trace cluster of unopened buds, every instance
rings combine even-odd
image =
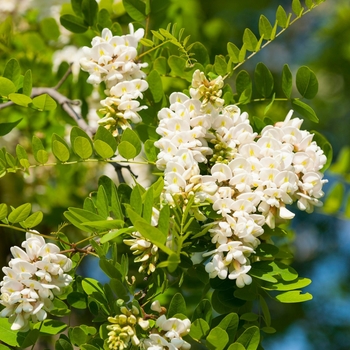
[[[252,280],[248,273],[251,267],[249,257],[260,243],[259,236],[264,232],[263,225],[275,228],[275,222],[292,219],[295,214],[285,207],[296,201],[299,209],[312,213],[314,206],[322,205],[319,199],[323,196],[322,186],[326,181],[320,171],[326,162],[326,158],[323,152],[313,139],[314,135],[304,130],[299,130],[303,121],[297,118],[291,120],[292,110],[282,122],[266,126],[258,136],[250,124],[247,113],[242,113],[238,107],[233,105],[223,106],[219,99],[222,77],[215,78],[213,85],[218,87],[210,90],[211,83],[206,80],[202,72],[196,71],[193,77],[191,98],[182,93],[173,93],[170,97],[170,107],[162,109],[158,114],[160,122],[156,131],[161,137],[154,145],[160,149],[156,165],[164,172],[165,183],[163,199],[173,206],[175,196],[181,196],[185,199],[195,196],[195,204],[208,203],[221,218],[212,222],[210,232],[215,249],[204,254],[203,257],[211,256],[211,260],[206,263],[206,270],[211,278],[234,279],[238,287],[250,284]],[[206,217],[197,213],[196,218],[205,221]],[[213,91],[212,99],[208,94]]]
[[[130,309],[125,306],[121,306],[120,309],[121,314],[117,315],[114,317],[108,317],[108,320],[111,324],[106,327],[109,331],[107,341],[109,349],[116,350],[122,350],[127,348],[131,345],[137,346],[140,344],[140,340],[137,335],[136,325],[139,325],[143,330],[147,330],[149,327],[149,321],[144,319],[139,316],[140,312],[138,308],[133,305]],[[124,300],[118,300],[117,303],[123,304]]]
[[[140,68],[146,67],[148,63],[139,63],[135,62],[137,54],[137,48],[139,40],[144,36],[144,30],[141,28],[134,32],[133,24],[129,24],[130,34],[119,36],[113,36],[112,32],[107,28],[103,29],[101,36],[94,37],[91,43],[92,47],[83,47],[83,52],[84,56],[80,61],[81,68],[90,74],[88,82],[96,85],[104,82],[107,88],[105,92],[107,96],[101,103],[103,107],[100,109],[100,113],[104,115],[99,124],[104,126],[111,131],[114,136],[118,136],[118,129],[130,127],[130,122],[135,123],[139,123],[141,118],[138,112],[148,107],[142,106],[137,99],[143,98],[142,92],[148,89],[148,84],[144,79],[146,75]]]
[[[0,312],[0,317],[8,317],[12,330],[18,330],[25,331],[29,329],[29,321],[37,322],[46,319],[47,313],[53,306],[52,302],[54,295],[59,293],[63,287],[68,286],[72,281],[72,277],[65,273],[71,270],[72,266],[72,261],[64,255],[60,253],[60,248],[56,245],[52,243],[46,243],[43,237],[38,233],[26,233],[26,239],[22,244],[23,249],[15,246],[10,249],[13,257],[9,262],[9,267],[3,267],[2,271],[5,275],[2,282],[0,282],[1,290],[0,302],[5,308]]]
[[[159,316],[153,315],[147,315],[148,320],[141,317],[139,309],[133,305],[130,309],[124,305],[120,307],[120,314],[113,317],[107,317],[110,324],[106,326],[109,331],[107,342],[109,349],[114,350],[123,350],[131,346],[137,346],[142,349],[157,350],[167,349],[172,350],[182,349],[187,350],[192,346],[181,338],[188,334],[190,330],[191,323],[188,319],[182,320],[173,317],[168,319],[164,316],[165,309],[161,307],[159,301],[152,302],[151,310],[157,312]],[[138,331],[138,325],[143,331],[147,331],[142,338],[141,336],[142,331]],[[122,305],[124,303],[121,299],[116,302]],[[152,322],[152,326],[148,319],[157,319]]]

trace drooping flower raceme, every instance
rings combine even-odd
[[[40,234],[26,233],[26,240],[22,244],[23,249],[15,246],[10,249],[13,256],[9,263],[9,267],[3,267],[4,277],[0,283],[1,289],[0,304],[6,307],[0,313],[0,317],[9,317],[9,322],[12,323],[11,329],[14,330],[26,331],[29,327],[29,321],[37,322],[44,320],[47,316],[47,312],[53,307],[52,302],[54,295],[59,293],[62,288],[68,286],[72,281],[72,277],[65,273],[72,269],[72,261],[64,255],[60,254],[60,250],[58,246],[52,243],[46,243],[43,237]]]
[[[251,127],[247,114],[234,105],[224,106],[221,97],[222,78],[218,77],[209,83],[203,73],[196,71],[193,77],[192,86],[190,90],[191,98],[181,93],[173,93],[170,97],[170,108],[163,108],[158,115],[160,122],[156,132],[162,137],[154,144],[160,149],[157,162],[158,169],[164,170],[165,183],[163,199],[173,206],[175,195],[187,198],[193,194],[196,198],[195,203],[211,202],[213,210],[222,217],[214,221],[210,230],[211,239],[216,248],[203,256],[211,256],[211,260],[206,264],[206,270],[211,278],[217,277],[235,280],[238,287],[250,284],[252,280],[248,273],[251,267],[249,257],[260,243],[259,236],[264,232],[263,225],[275,228],[275,222],[292,219],[294,215],[286,206],[296,201],[299,209],[311,212],[314,207],[322,204],[319,199],[323,196],[322,186],[326,181],[320,171],[326,162],[326,157],[309,132],[301,129],[302,120],[297,118],[291,119],[292,110],[282,122],[266,126],[259,135]],[[207,165],[199,167],[201,163]]]
[[[137,99],[143,98],[142,92],[148,89],[148,83],[143,79],[147,76],[141,69],[147,66],[147,63],[139,63],[135,62],[139,40],[144,36],[144,30],[141,28],[135,32],[132,24],[129,24],[130,34],[119,36],[113,36],[112,32],[107,28],[103,29],[101,36],[94,37],[91,43],[92,47],[83,47],[84,56],[80,61],[81,68],[90,74],[88,82],[96,85],[104,82],[107,88],[105,92],[107,96],[101,103],[102,107],[99,111],[105,115],[98,123],[112,131],[113,135],[117,136],[118,132],[118,128],[124,128],[130,127],[130,123],[139,123],[141,118],[138,112],[148,107],[142,106]]]

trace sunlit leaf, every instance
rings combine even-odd
[[[296,303],[301,302],[308,301],[312,299],[312,295],[309,293],[302,294],[302,292],[300,291],[289,291],[278,295],[274,298],[277,298],[275,299],[283,303]]]
[[[22,221],[26,220],[29,215],[31,211],[31,204],[29,203],[25,203],[14,209],[11,212],[8,216],[8,221],[11,223],[18,223]]]

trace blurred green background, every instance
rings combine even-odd
[[[319,125],[306,120],[302,127],[321,132],[331,142],[334,152],[333,164],[326,173],[329,182],[326,187],[325,206],[311,216],[298,212],[292,226],[296,233],[294,241],[295,259],[294,266],[301,275],[313,279],[313,284],[306,290],[314,294],[314,299],[304,304],[291,305],[271,303],[272,325],[277,329],[277,333],[266,338],[263,343],[267,350],[283,349],[304,350],[322,349],[343,350],[350,349],[350,225],[349,220],[350,212],[350,5],[349,0],[328,0],[288,29],[277,39],[241,67],[252,73],[257,63],[262,62],[273,72],[277,86],[280,80],[283,65],[288,63],[294,75],[300,66],[306,65],[316,73],[319,81],[319,94],[310,103],[320,119]],[[61,11],[65,12],[69,7],[66,1],[48,0],[0,0],[0,71],[10,56],[19,59],[23,73],[28,69],[32,69],[34,86],[54,86],[68,67],[67,63],[60,64],[57,71],[53,71],[53,53],[69,45],[80,46],[89,44],[89,35],[70,35],[55,24]],[[259,15],[264,14],[273,24],[277,7],[281,5],[291,13],[291,1],[265,0],[218,0],[214,1],[198,0],[159,0],[159,12],[150,24],[152,28],[165,27],[170,22],[186,29],[185,34],[191,34],[191,41],[201,41],[208,48],[212,62],[217,54],[227,55],[226,44],[230,41],[241,47],[243,31],[247,27],[257,34]],[[96,179],[104,173],[113,173],[113,168],[80,165],[72,167],[38,168],[33,175],[10,174],[0,179],[0,201],[16,206],[26,202],[34,203],[33,209],[44,211],[45,219],[38,229],[44,233],[52,232],[64,219],[62,213],[70,206],[80,207],[84,197],[97,188]],[[30,147],[29,137],[34,134],[43,138],[55,132],[64,136],[66,127],[71,121],[60,108],[54,112],[36,112],[17,107],[0,110],[0,123],[25,117],[19,126],[20,130],[0,139],[0,147],[4,146],[13,153],[18,142],[26,148]],[[83,84],[87,76],[82,72],[77,78],[68,78],[60,91],[71,98],[83,99],[82,113],[87,116],[88,108],[86,98],[91,92],[91,88]],[[5,265],[10,246],[21,242],[22,234],[5,231],[0,228],[0,266]],[[123,26],[131,21],[123,12],[122,4],[110,0],[101,0],[100,6],[108,7]],[[270,113],[283,119],[290,106],[277,103]],[[257,115],[265,105],[249,106],[249,115]],[[11,35],[6,35],[8,27],[12,27]]]

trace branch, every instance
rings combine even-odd
[[[83,118],[78,112],[74,110],[73,106],[79,106],[81,102],[78,100],[71,100],[56,90],[61,87],[64,82],[71,73],[71,65],[68,70],[57,84],[56,86],[52,87],[33,87],[31,95],[31,98],[44,94],[46,94],[53,98],[72,119],[76,122],[78,126],[82,129],[90,136],[92,136],[95,130],[89,126]],[[0,110],[11,106],[16,104],[14,102],[10,101],[0,105]]]

